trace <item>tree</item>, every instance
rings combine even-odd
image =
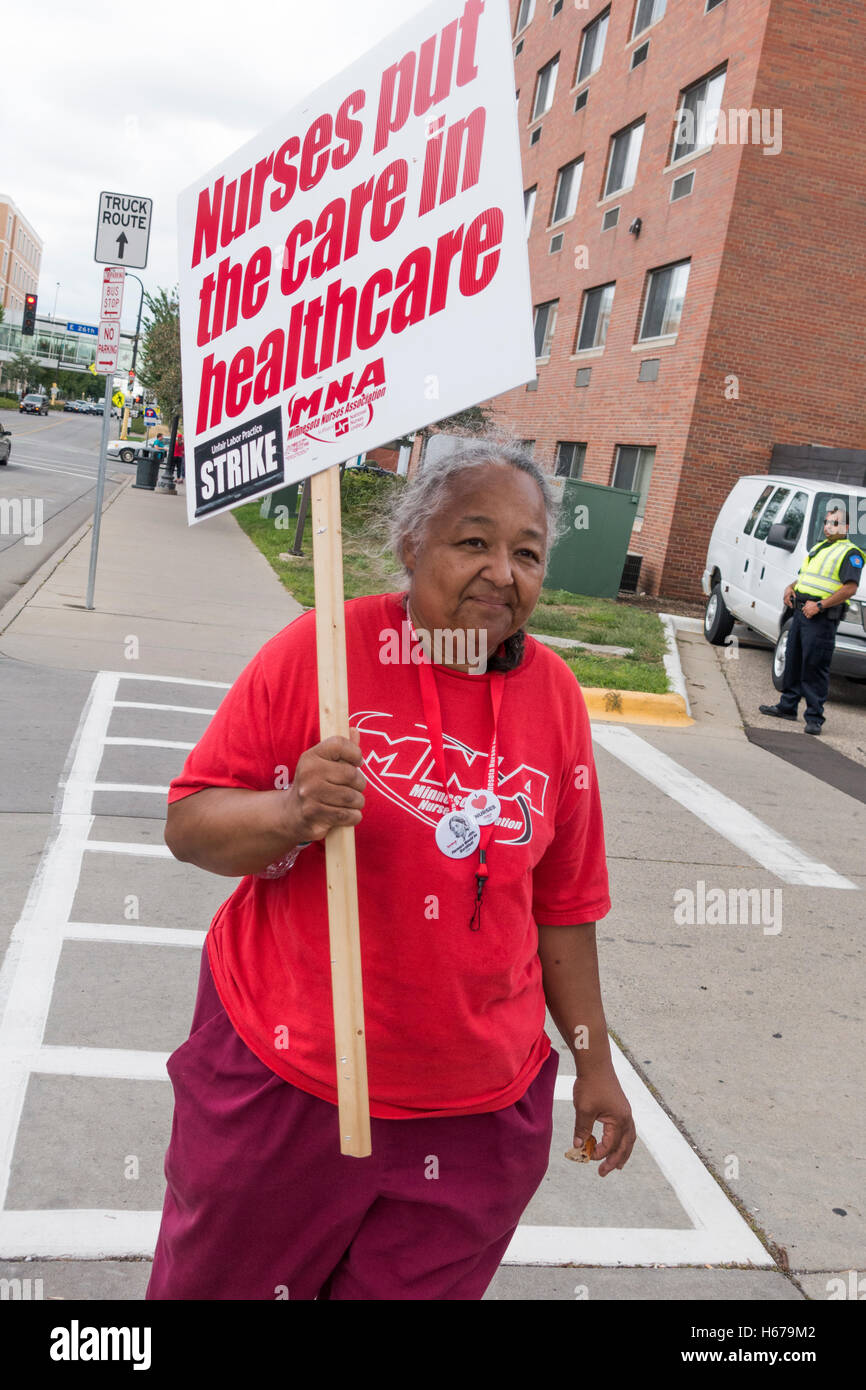
[[[392,448],[411,447],[415,439],[420,435],[422,442],[422,452],[431,434],[448,433],[476,435],[484,433],[492,423],[492,417],[489,409],[482,405],[474,405],[393,441],[387,446]]]
[[[37,360],[23,351],[17,351],[10,359],[6,366],[5,374],[9,380],[24,383],[23,389],[25,393],[33,386],[40,385],[43,370]]]
[[[169,291],[161,287],[155,295],[145,294],[148,316],[145,320],[142,350],[137,371],[142,384],[156,396],[163,418],[170,421],[182,414],[179,307],[177,287]]]

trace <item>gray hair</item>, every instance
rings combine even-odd
[[[535,481],[543,499],[547,523],[547,535],[544,558],[546,567],[550,552],[562,529],[560,513],[560,499],[546,474],[522,443],[501,433],[491,433],[468,441],[460,440],[453,451],[424,465],[402,491],[391,515],[389,526],[389,544],[405,572],[404,545],[410,538],[421,540],[432,516],[441,508],[457,476],[469,468],[495,463],[505,463],[525,473]]]

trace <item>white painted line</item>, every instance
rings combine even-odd
[[[585,1265],[608,1267],[665,1265],[669,1266],[735,1264],[755,1266],[774,1266],[774,1261],[755,1238],[762,1257],[746,1257],[739,1242],[731,1242],[721,1233],[706,1230],[651,1228],[576,1228],[519,1226],[503,1258],[504,1265],[540,1266]]]
[[[134,673],[127,671],[119,671],[117,672],[103,672],[104,675],[111,675],[117,679],[134,680],[146,682],[157,682],[181,685],[186,685],[227,690],[231,688],[231,683],[192,678],[184,678],[177,676],[153,675]]]
[[[104,923],[68,922],[64,929],[64,937],[68,940],[93,941],[132,944],[159,945],[202,948],[207,934],[206,930],[148,927],[140,923]]]
[[[154,747],[184,750],[192,750],[196,745],[191,742],[152,739],[148,738],[118,737],[107,737],[103,740],[105,745],[118,746],[131,746]]]
[[[113,842],[99,841],[87,839],[82,842],[81,848],[86,851],[136,855],[147,857],[153,857],[174,858],[167,846],[133,842]]]
[[[155,1248],[161,1215],[158,1211],[54,1209],[29,1211],[0,1211],[0,1258],[7,1260],[31,1256],[44,1259],[61,1258],[96,1259],[152,1255]]]
[[[165,1065],[171,1053],[163,1052],[65,1046],[42,1046],[28,1058],[31,1071],[35,1073],[140,1080],[167,1080]]]
[[[76,477],[84,479],[94,484],[96,480],[96,471],[89,473],[82,471],[53,467],[45,467],[32,464],[26,464],[19,462],[17,459],[12,462],[15,469],[22,469],[28,471],[39,471]]]
[[[119,792],[132,792],[165,795],[170,791],[169,786],[127,783],[116,783],[96,781],[92,783],[90,789],[94,791]]]
[[[802,850],[723,793],[688,771],[629,728],[592,721],[592,739],[783,881],[797,885],[839,889],[855,889],[859,886]]]
[[[190,707],[159,703],[115,700],[114,708],[147,709],[185,713],[202,714],[212,716],[216,713],[215,709],[199,707]]]
[[[634,1264],[649,1263],[691,1263],[695,1247],[715,1251],[699,1263],[727,1261],[766,1265],[775,1263],[756,1236],[611,1037],[611,1055],[616,1075],[630,1104],[638,1136],[674,1192],[691,1226],[660,1232],[641,1230],[620,1230],[604,1240],[605,1231],[582,1228],[520,1226],[505,1258],[506,1263],[535,1264],[564,1263]],[[572,1102],[574,1072],[557,1076],[554,1100]],[[663,1234],[664,1255],[658,1253],[660,1245],[651,1238]],[[553,1250],[560,1252],[556,1260],[549,1257]],[[553,1154],[553,1163],[561,1156]]]
[[[89,809],[93,794],[85,789],[96,777],[117,687],[117,679],[100,672],[94,679],[70,751],[64,794],[19,920],[14,928],[0,974],[0,1209],[6,1201],[11,1165],[28,1079],[27,1058],[39,1049],[52,997],[55,974],[63,942],[63,933],[77,889],[84,845],[94,819]]]

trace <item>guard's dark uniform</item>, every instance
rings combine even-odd
[[[800,699],[806,700],[805,718],[807,723],[824,724],[823,709],[829,687],[830,668],[839,624],[847,604],[840,604],[817,613],[811,618],[806,618],[803,613],[805,602],[816,602],[820,595],[799,593],[795,586],[794,594],[795,610],[792,617],[786,651],[784,674],[784,690],[778,701],[779,712],[795,718]],[[863,553],[853,544],[839,566],[837,582],[832,583],[834,590],[847,583],[859,584],[864,565]],[[824,538],[809,551],[809,559],[817,556],[827,547],[839,545],[840,537]]]

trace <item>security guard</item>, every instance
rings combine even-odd
[[[800,697],[806,699],[805,728],[808,734],[820,734],[824,721],[823,708],[829,687],[829,675],[839,622],[846,611],[847,601],[856,591],[866,558],[861,550],[848,541],[847,513],[844,507],[832,505],[826,514],[823,539],[808,552],[794,585],[789,585],[784,594],[785,606],[794,608],[785,655],[784,689],[777,705],[759,705],[760,713],[795,720]]]

